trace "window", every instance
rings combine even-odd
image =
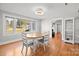
[[[5,29],[7,33],[20,33],[24,31],[30,31],[31,29],[31,22],[30,21],[26,19],[22,19],[13,17],[6,16],[5,19],[6,17],[6,29]]]
[[[29,31],[30,30],[29,25],[30,27],[29,21],[25,19],[17,19],[16,22],[16,32],[18,32]]]
[[[6,18],[6,30],[8,33],[12,33],[14,29],[13,28],[13,23],[15,21],[11,18]]]

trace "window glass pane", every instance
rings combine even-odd
[[[13,22],[14,22],[12,18],[6,18],[6,31],[10,33],[13,32]]]
[[[29,31],[29,21],[24,19],[17,19],[16,22],[17,23],[16,26],[16,32],[18,32]]]

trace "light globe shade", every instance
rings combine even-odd
[[[35,10],[35,14],[40,16],[44,15],[44,10],[42,8],[38,8]]]

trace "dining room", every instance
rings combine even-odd
[[[79,8],[79,3],[0,3],[0,56],[79,56],[78,50],[79,46],[79,42],[78,38],[79,34],[79,27],[76,25],[79,25],[79,10],[78,6]]]

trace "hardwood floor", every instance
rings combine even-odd
[[[59,33],[58,32],[55,36],[55,38],[50,38],[49,43],[49,44],[50,45],[46,46],[46,50],[44,52],[43,46],[39,45],[41,46],[37,48],[35,53],[32,52],[32,49],[28,48],[28,52],[27,55],[40,56],[79,56],[79,45],[78,44],[74,44],[64,43],[61,39],[61,34]],[[21,52],[22,46],[22,42],[20,41],[18,41],[16,42],[4,45],[1,45],[0,48],[0,56],[22,56]],[[24,51],[25,53],[25,48]]]

